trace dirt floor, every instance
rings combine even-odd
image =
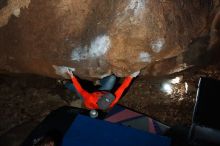
[[[173,126],[179,125],[190,126],[192,119],[192,114],[195,102],[198,84],[200,77],[209,77],[217,79],[220,79],[220,71],[218,67],[214,66],[211,66],[203,69],[199,68],[193,68],[180,73],[169,76],[157,78],[146,79],[146,77],[141,77],[136,80],[127,94],[120,102],[122,104],[126,106],[149,115],[154,118],[166,124]],[[167,84],[177,77],[181,78],[179,83],[171,84],[173,90],[171,94],[163,92],[163,88],[164,84]]]
[[[2,74],[0,77],[0,118],[1,116],[0,125],[0,145],[9,146],[14,146],[19,145],[33,128],[52,110],[64,105],[81,106],[80,102],[74,95],[70,97],[66,92],[63,86],[60,85],[59,81],[53,79],[31,75],[8,76]],[[133,109],[151,116],[168,125],[190,125],[191,121],[192,113],[195,100],[198,81],[201,76],[207,76],[220,79],[220,72],[218,68],[214,67],[208,67],[210,68],[202,69],[194,68],[171,76],[156,78],[140,77],[135,80],[127,93],[119,103]],[[172,91],[169,93],[163,91],[164,83],[172,85]],[[180,81],[178,84],[176,80],[170,80],[179,77]],[[175,82],[177,83],[170,84],[170,82]]]

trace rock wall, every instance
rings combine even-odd
[[[7,24],[9,19],[10,19],[11,15],[13,15],[17,17],[20,15],[20,12],[22,8],[27,8],[30,2],[30,0],[18,0],[20,1],[16,0],[0,0],[0,27],[5,25]]]
[[[57,78],[65,76],[65,71],[69,68],[81,77],[86,79],[101,78],[112,73],[118,76],[125,76],[137,70],[142,70],[142,74],[153,75],[162,75],[180,71],[194,65],[198,58],[207,53],[207,48],[211,48],[213,44],[209,47],[210,43],[210,28],[214,27],[210,22],[219,20],[216,15],[219,15],[217,8],[219,1],[192,0],[163,0],[159,1],[151,0],[57,0],[50,1],[38,0],[27,1],[23,0],[24,3],[15,6],[8,0],[7,6],[0,7],[0,46],[1,57],[0,60],[0,72],[33,73]],[[9,14],[18,14],[17,9],[23,7],[19,13],[20,17],[9,16]],[[6,14],[6,8],[11,7],[10,12]],[[8,23],[7,18],[11,18]]]

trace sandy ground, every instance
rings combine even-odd
[[[9,146],[14,146],[19,145],[33,128],[52,110],[64,105],[81,106],[80,102],[73,96],[67,96],[66,91],[56,80],[48,78],[30,75],[9,76],[1,75],[0,78],[0,116],[2,120],[0,120],[0,145]],[[192,113],[195,100],[198,81],[201,76],[209,76],[215,78],[220,78],[220,71],[214,67],[210,67],[205,69],[199,69],[195,68],[170,76],[157,78],[141,77],[137,78],[121,101],[120,104],[127,106],[135,110],[151,116],[168,125],[190,125],[191,121]],[[171,95],[161,90],[164,83],[166,83],[179,76],[181,79],[180,83],[176,84],[172,84],[173,88]],[[188,86],[188,91],[186,91],[186,83]]]

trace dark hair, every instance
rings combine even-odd
[[[55,141],[52,137],[44,137],[43,139],[38,142],[35,146],[56,146]]]
[[[33,146],[56,146],[60,145],[62,136],[61,135],[58,131],[51,131],[47,133],[45,137],[44,137],[36,144]]]

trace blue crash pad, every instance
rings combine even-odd
[[[63,139],[62,146],[169,146],[170,144],[170,139],[166,137],[156,135],[148,133],[131,128],[116,124],[110,123],[105,121],[89,118],[91,117],[81,116],[83,115],[78,115],[66,133]]]

